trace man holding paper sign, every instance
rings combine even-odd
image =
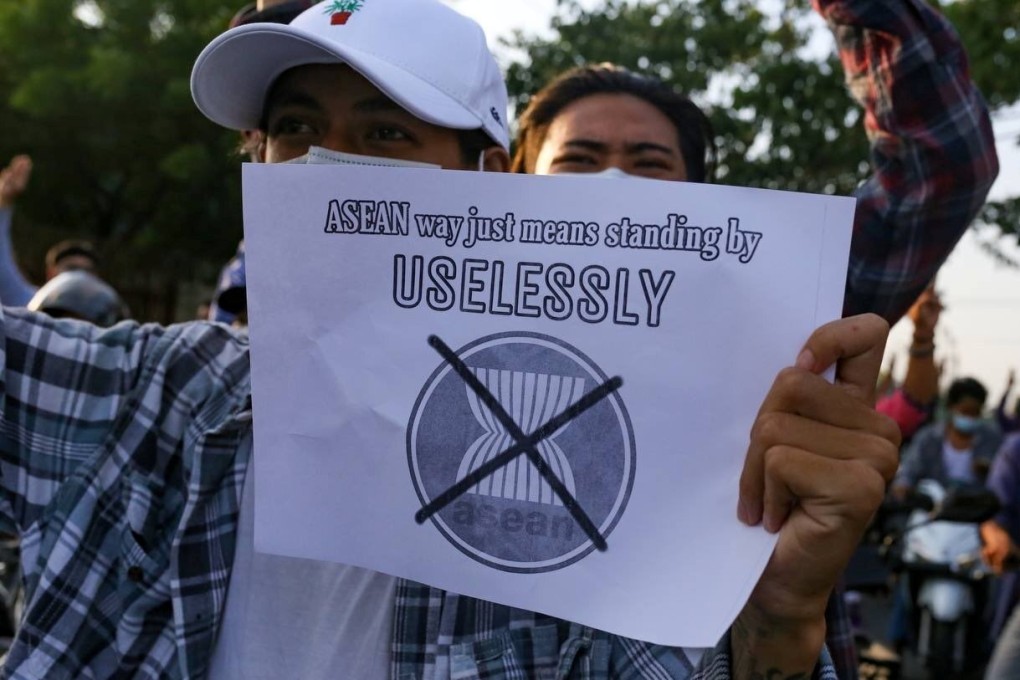
[[[774,351],[794,364],[778,373],[757,413],[740,481],[739,519],[778,535],[774,556],[744,570],[748,579],[765,569],[729,632],[697,664],[681,649],[634,640],[534,613],[446,594],[422,602],[388,576],[357,568],[255,553],[253,547],[252,414],[247,341],[221,326],[194,324],[164,329],[123,324],[109,331],[6,309],[3,324],[3,443],[0,447],[3,520],[22,535],[28,597],[23,624],[5,665],[8,677],[508,677],[665,677],[682,678],[833,677],[823,646],[825,602],[896,467],[896,427],[871,407],[888,325],[871,315],[830,322],[811,334],[800,349],[784,340]],[[350,164],[428,163],[454,169],[506,170],[505,91],[479,28],[434,0],[367,0],[363,3],[322,3],[287,27],[248,26],[214,40],[197,62],[192,86],[200,108],[218,123],[266,132],[262,158],[289,161],[315,146],[382,159],[340,157]],[[276,205],[285,211],[315,205],[317,169],[294,165],[284,174],[251,173],[252,182],[300,179],[313,179],[305,196],[292,195]],[[345,175],[403,179],[444,199],[441,172],[364,168]],[[273,281],[253,274],[266,260],[251,240],[253,330],[259,334],[260,292],[272,295]],[[709,613],[681,600],[667,603],[677,627],[693,628]],[[545,195],[541,179],[508,178],[498,185],[516,196],[522,186]],[[293,218],[295,249],[276,253],[289,267],[307,245]],[[384,352],[369,345],[357,349],[358,361],[371,368]],[[475,173],[446,173],[447,181],[465,187],[486,178]],[[347,308],[348,313],[381,321],[394,310]],[[614,547],[633,534],[629,515],[610,537]],[[388,405],[380,402],[366,424],[389,423]],[[401,527],[431,540],[438,534],[406,519]],[[265,409],[270,393],[255,396],[260,420],[279,415]],[[846,213],[846,204],[805,200],[805,205]],[[358,238],[383,240],[399,219]],[[260,467],[269,462],[273,444],[260,438]],[[735,498],[736,474],[719,488],[719,495]],[[325,239],[352,238],[324,230],[320,220],[314,232]],[[620,323],[611,326],[630,329],[625,294]],[[303,337],[294,334],[291,355],[303,353]],[[506,531],[527,530],[507,513]],[[729,258],[729,273],[754,265]],[[462,556],[464,572],[486,568]],[[763,533],[731,526],[751,541]],[[396,363],[398,372],[417,373],[421,367]],[[528,278],[517,311],[528,308]],[[321,272],[323,259],[312,256],[307,267]],[[342,411],[328,420],[345,422],[354,414]],[[829,271],[812,272],[834,288]],[[579,422],[571,434],[591,436]],[[820,375],[835,368],[835,385]],[[288,231],[287,215],[272,227]],[[282,396],[300,402],[300,390]],[[584,574],[568,566],[558,574]],[[362,246],[352,239],[340,251]]]

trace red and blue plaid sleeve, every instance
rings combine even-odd
[[[814,0],[815,6],[833,29],[851,93],[865,107],[865,125],[871,144],[873,175],[860,189],[850,258],[845,315],[874,311],[893,323],[900,318],[936,273],[979,210],[997,174],[998,164],[988,110],[982,97],[970,80],[967,58],[954,28],[923,0]]]

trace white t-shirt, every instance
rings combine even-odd
[[[234,564],[228,589],[224,616],[210,665],[210,680],[311,680],[345,678],[368,680],[389,677],[396,578],[351,566],[255,553],[253,546],[254,516],[254,460],[252,456],[243,487]]]
[[[964,483],[973,483],[977,481],[973,469],[973,449],[957,450],[948,441],[944,441],[942,455],[944,469],[948,480]]]

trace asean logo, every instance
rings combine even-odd
[[[602,370],[577,349],[552,336],[523,332],[492,335],[474,341],[454,353],[436,337],[429,341],[445,359],[427,381],[416,402],[407,429],[408,460],[412,481],[423,507],[416,517],[420,523],[429,518],[450,543],[476,561],[507,572],[532,573],[561,569],[606,546],[606,540],[625,511],[633,484],[636,466],[634,433],[624,403],[617,390],[623,382],[618,378],[608,379]]]

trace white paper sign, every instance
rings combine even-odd
[[[754,416],[779,369],[791,364],[813,328],[840,315],[854,206],[853,199],[658,181],[506,175],[416,169],[250,164],[244,168],[245,219],[254,398],[257,551],[358,565],[479,598],[553,615],[629,637],[677,646],[713,646],[742,608],[775,543],[763,530],[743,527],[736,519],[738,481]],[[480,476],[422,524],[414,516],[472,473]],[[553,420],[595,390],[589,409]]]

